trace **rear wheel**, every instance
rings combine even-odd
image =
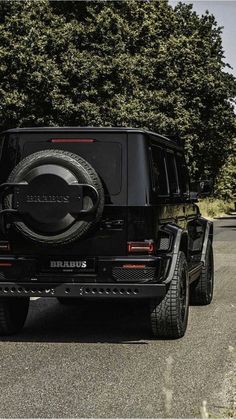
[[[181,251],[179,253],[174,274],[167,293],[163,300],[153,299],[150,302],[150,318],[152,334],[156,337],[173,339],[183,337],[187,327],[189,307],[189,282],[187,264],[185,254]]]
[[[6,298],[0,298],[0,335],[8,335],[16,333],[20,331],[23,327],[28,313],[29,305],[29,298],[10,298],[4,297]]]
[[[196,305],[207,305],[211,303],[213,297],[214,279],[214,266],[213,253],[212,244],[209,240],[207,247],[206,254],[206,259],[205,264],[202,268],[202,272],[199,278],[191,285],[190,292],[190,300],[191,304]]]

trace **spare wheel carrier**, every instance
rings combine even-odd
[[[25,158],[17,165],[8,178],[8,183],[13,184],[11,193],[6,196],[4,203],[5,209],[16,209],[19,216],[14,223],[16,229],[29,239],[42,244],[51,245],[60,245],[69,243],[84,236],[92,226],[99,221],[103,211],[104,203],[104,191],[99,176],[89,163],[78,155],[60,150],[45,150],[33,154]]]

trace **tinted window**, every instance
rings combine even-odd
[[[42,142],[27,142],[24,147],[24,156],[28,155],[40,150],[49,149],[60,149],[77,154],[89,162],[99,175],[103,183],[106,194],[113,195],[117,195],[121,192],[122,172],[122,145],[116,142],[105,142],[99,141],[91,143],[61,143],[55,144]]]
[[[167,169],[169,182],[170,193],[173,194],[179,193],[179,190],[177,172],[175,158],[175,157],[174,153],[168,152],[167,151],[166,156]]]
[[[164,154],[161,148],[152,145],[151,149],[152,153],[153,167],[153,174],[154,188],[156,192],[160,195],[168,195],[168,187],[166,169]]]
[[[184,160],[183,156],[179,154],[177,154],[176,159],[177,167],[179,182],[180,192],[183,194],[185,194],[189,192],[189,180],[187,168]]]
[[[1,168],[0,173],[0,183],[5,182],[7,179],[10,173],[14,168],[16,164],[17,144],[17,140],[14,135],[9,137],[7,136],[1,136],[0,149],[1,156],[0,165]]]

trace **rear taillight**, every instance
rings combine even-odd
[[[12,263],[8,262],[0,262],[0,268],[3,267],[11,267],[12,265]]]
[[[153,241],[149,240],[142,242],[128,242],[128,253],[143,253],[150,254],[154,253],[154,245]]]

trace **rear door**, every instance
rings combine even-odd
[[[103,216],[99,227],[85,239],[78,241],[63,249],[66,254],[95,255],[122,255],[126,254],[126,245],[127,241],[126,226],[127,182],[127,142],[126,133],[112,132],[65,132],[56,132],[51,131],[34,133],[27,132],[20,134],[20,160],[38,151],[50,149],[62,150],[76,154],[88,161],[100,176],[103,186],[105,194],[105,204]],[[31,253],[31,247],[24,241],[21,245],[21,250],[27,253]],[[55,254],[61,253],[62,248],[49,250]],[[36,251],[35,247],[32,252]]]

